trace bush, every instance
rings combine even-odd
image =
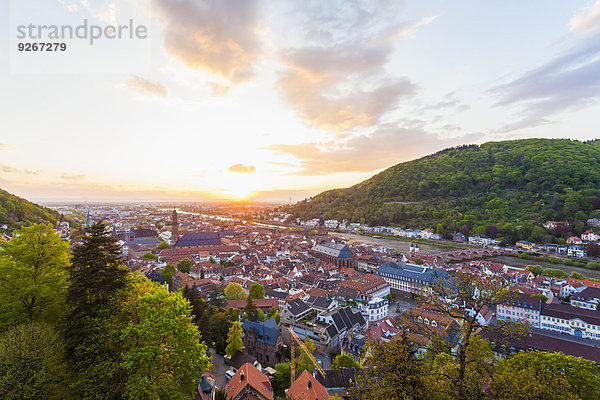
[[[587,269],[596,270],[600,270],[600,263],[596,262],[588,262],[586,266]]]

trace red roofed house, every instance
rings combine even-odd
[[[286,392],[286,398],[293,400],[326,400],[330,399],[327,389],[313,376],[309,372],[305,370],[295,382],[290,387]]]
[[[273,400],[274,397],[269,379],[260,371],[250,363],[246,363],[240,367],[228,383],[225,389],[227,399],[244,400]]]

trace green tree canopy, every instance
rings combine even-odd
[[[568,278],[572,278],[575,279],[584,280],[585,278],[585,276],[583,274],[576,271],[572,271]]]
[[[162,241],[158,244],[157,248],[160,250],[165,249],[169,249],[170,247],[170,246],[167,242],[163,241]]]
[[[336,356],[332,364],[331,365],[333,369],[350,368],[360,368],[360,365],[354,357],[349,353],[343,353]]]
[[[245,305],[243,316],[244,314],[244,319],[252,321],[255,321],[257,312],[257,308],[255,304],[250,296],[247,297],[246,307]]]
[[[543,267],[539,265],[528,265],[525,269],[531,272],[536,276],[537,276],[541,275],[543,271]]]
[[[225,352],[230,358],[234,356],[238,352],[243,352],[243,333],[241,325],[239,322],[236,321],[231,324],[231,328],[229,330],[227,338],[227,346]]]
[[[191,260],[187,258],[185,258],[183,259],[178,261],[177,264],[177,268],[180,272],[185,273],[189,273],[193,264]]]
[[[158,257],[154,254],[150,252],[147,253],[142,256],[142,260],[146,261],[147,260],[158,260]]]
[[[549,353],[533,351],[516,354],[509,358],[501,361],[494,372],[491,388],[494,398],[510,400],[543,399],[568,399],[597,400],[600,396],[600,375],[598,367],[594,362],[580,358],[565,355],[561,353]]]
[[[14,326],[0,336],[0,393],[3,400],[10,400],[65,399],[70,397],[68,372],[64,356],[64,345],[62,339],[51,326],[45,323],[32,322]]]
[[[210,363],[205,343],[201,341],[200,332],[192,320],[191,305],[180,292],[170,293],[163,287],[156,285],[140,299],[136,314],[121,336],[129,349],[124,355],[122,365],[129,372],[125,392],[127,399],[180,399],[191,395],[203,372],[208,370]]]
[[[177,272],[174,266],[170,264],[167,264],[161,271],[162,273],[165,277],[169,285],[173,284],[172,283],[172,279],[173,275]]]
[[[0,258],[0,323],[9,323],[23,321],[44,320],[50,322],[57,322],[58,318],[64,313],[64,297],[67,285],[69,258],[69,245],[59,237],[50,225],[36,224],[31,226],[20,229],[15,237],[9,242],[4,244],[4,250]]]
[[[354,395],[361,399],[385,399],[394,400],[425,399],[424,388],[424,383],[422,378],[421,363],[414,355],[411,345],[404,339],[385,341],[369,344],[366,358],[362,369],[357,372],[356,385],[353,389]]]
[[[259,283],[255,283],[250,286],[249,293],[249,295],[251,299],[264,299],[265,295],[265,290],[263,286]]]
[[[232,282],[228,284],[224,290],[224,294],[226,299],[229,300],[239,300],[246,299],[247,295],[245,291],[241,285],[237,283],[233,282]]]
[[[285,398],[285,390],[291,386],[291,368],[290,363],[281,363],[274,366],[275,371],[273,382],[273,390],[275,395],[279,398]]]

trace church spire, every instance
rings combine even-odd
[[[175,208],[174,206],[171,218],[171,245],[172,249],[174,247],[178,240],[178,223],[177,212]]]

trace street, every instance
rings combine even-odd
[[[221,387],[222,388],[226,386],[227,382],[225,375],[226,370],[227,371],[228,367],[225,363],[223,356],[217,354],[215,348],[208,348],[213,358],[213,373],[216,379],[215,383],[217,387]]]

